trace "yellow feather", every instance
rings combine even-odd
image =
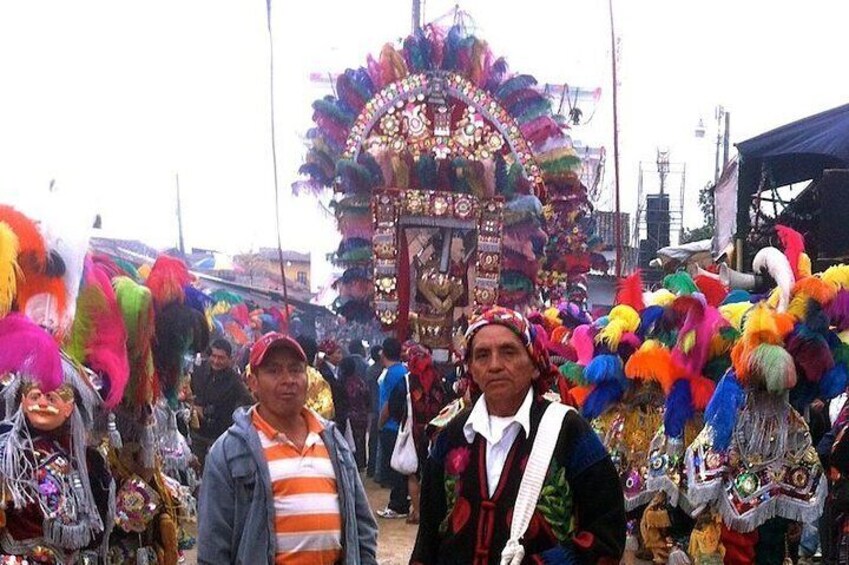
[[[733,303],[720,306],[719,311],[723,318],[729,322],[732,326],[739,331],[742,330],[742,322],[745,315],[752,307],[752,304],[748,302],[741,302],[737,303]]]
[[[800,278],[812,275],[812,270],[811,259],[807,254],[803,252],[799,257],[798,262],[798,269]]]
[[[621,320],[625,332],[634,332],[639,328],[640,322],[639,314],[631,307],[626,305],[618,305],[613,308],[609,314],[609,318],[612,320]]]
[[[644,300],[647,306],[656,305],[665,307],[670,305],[675,299],[675,295],[665,288],[661,288],[644,296]]]
[[[596,335],[595,340],[596,343],[605,343],[612,352],[617,350],[622,336],[626,331],[625,325],[621,319],[610,319],[607,325]]]
[[[17,287],[17,279],[20,274],[20,270],[17,261],[19,249],[19,239],[6,222],[0,222],[0,317],[4,316],[9,313],[13,301],[16,295]]]
[[[845,265],[841,264],[830,267],[821,275],[822,280],[830,283],[837,287],[842,289],[849,288],[849,265]]]

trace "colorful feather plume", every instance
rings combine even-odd
[[[749,357],[748,376],[745,383],[750,387],[757,390],[765,390],[773,394],[779,394],[791,389],[796,385],[797,375],[793,357],[781,346],[769,344],[763,344],[755,347]]]
[[[4,316],[10,311],[17,292],[17,282],[20,271],[18,264],[19,241],[17,236],[10,226],[4,222],[0,222],[0,316]]]
[[[842,393],[846,391],[847,385],[849,382],[849,373],[847,373],[847,366],[842,363],[836,363],[833,368],[823,375],[819,382],[819,395],[822,399],[827,400],[834,398]]]
[[[584,386],[588,384],[584,376],[584,367],[574,362],[568,362],[568,361],[559,367],[559,371],[567,380],[572,386]]]
[[[617,355],[598,355],[584,368],[584,379],[590,384],[598,385],[603,382],[610,381],[617,381],[624,382],[625,378],[622,361]]]
[[[32,273],[27,276],[23,284],[18,286],[16,301],[18,310],[24,313],[36,322],[52,331],[59,329],[59,324],[66,314],[68,305],[68,295],[64,280],[60,277],[54,277],[39,273]]]
[[[827,306],[836,296],[837,290],[834,286],[824,281],[820,277],[810,276],[797,280],[793,288],[793,300],[800,296],[815,301],[821,306]]]
[[[603,344],[611,351],[615,351],[618,349],[620,340],[624,334],[634,332],[638,329],[640,322],[640,317],[634,309],[626,305],[618,305],[613,308],[608,316],[608,322],[604,328],[595,336],[595,342],[599,344]]]
[[[203,314],[178,302],[171,302],[156,312],[155,337],[153,348],[154,364],[162,392],[172,406],[176,407],[179,382],[183,372],[183,363],[185,358],[206,349],[209,339],[209,327]]]
[[[700,375],[708,356],[712,338],[719,329],[723,321],[718,311],[714,308],[697,302],[690,309],[679,332],[677,342],[673,352],[673,362],[680,367],[685,375],[692,376]]]
[[[621,399],[624,394],[624,386],[620,381],[612,380],[602,382],[594,386],[592,390],[586,397],[581,405],[584,418],[591,420],[601,416],[608,408]],[[575,391],[572,388],[570,392]],[[573,399],[575,397],[573,392]]]
[[[190,274],[184,262],[179,259],[165,255],[160,255],[155,262],[146,281],[146,286],[150,289],[157,309],[173,302],[183,303],[185,296],[184,287],[192,282],[193,278]]]
[[[587,366],[593,358],[594,352],[594,346],[591,326],[587,325],[580,325],[574,330],[570,339],[570,343],[577,353],[577,362],[583,366]]]
[[[124,395],[129,403],[141,405],[151,403],[156,396],[157,392],[154,386],[154,370],[152,352],[152,343],[154,335],[154,313],[152,296],[149,289],[127,277],[116,277],[112,282],[118,305],[122,315],[127,333],[127,350],[130,369],[130,379]]]
[[[47,262],[47,250],[43,236],[34,221],[11,206],[0,204],[0,222],[5,223],[16,235],[18,242],[18,262],[23,272],[30,272],[43,273]]]
[[[724,451],[728,449],[740,410],[745,402],[745,393],[739,382],[733,370],[729,370],[721,379],[705,411],[705,423],[712,431],[712,447],[718,451]]]
[[[664,420],[664,431],[667,436],[673,438],[683,438],[686,424],[694,416],[694,410],[690,384],[688,380],[682,379],[674,383],[665,401]]]
[[[786,340],[786,349],[794,362],[799,373],[809,381],[818,382],[825,373],[833,368],[834,361],[826,340],[823,335],[812,330],[807,324],[799,323]]]
[[[695,410],[704,411],[712,397],[716,388],[716,384],[710,379],[703,376],[693,376],[688,379],[690,385],[692,404]]]
[[[84,267],[83,283],[77,303],[76,317],[71,330],[71,340],[68,352],[76,361],[87,366],[105,378],[106,385],[104,402],[107,408],[113,408],[121,401],[129,376],[129,364],[126,346],[127,340],[126,328],[110,280],[104,268],[88,259]]]
[[[849,329],[849,291],[842,288],[835,294],[834,299],[826,306],[826,313],[830,320],[831,324],[835,326],[839,331],[843,331]]]
[[[787,226],[776,224],[775,229],[780,241],[784,249],[784,253],[787,258],[793,272],[794,276],[798,281],[801,277],[799,268],[802,254],[805,252],[805,241],[803,236],[798,232]]]
[[[662,317],[664,313],[664,307],[655,305],[646,307],[641,313],[641,318],[639,327],[637,331],[637,335],[644,339],[646,339],[652,336],[657,323]]]
[[[728,294],[728,289],[718,279],[703,275],[699,275],[695,277],[694,282],[706,299],[709,305],[715,307],[719,307],[722,303]]]
[[[678,272],[671,274],[665,276],[662,282],[662,287],[676,295],[689,295],[699,291],[698,288],[688,273],[684,271],[678,271]]]
[[[624,368],[625,375],[630,378],[657,382],[666,394],[668,394],[674,382],[681,376],[672,363],[672,356],[671,351],[656,340],[648,340],[629,358]]]
[[[21,377],[37,381],[45,392],[53,391],[63,384],[63,371],[59,346],[50,334],[19,313],[11,313],[0,320],[0,374],[14,373]]]
[[[820,275],[823,280],[839,289],[849,289],[849,265],[843,264],[830,267]]]

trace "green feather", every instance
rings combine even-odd
[[[559,367],[559,371],[573,386],[584,386],[588,383],[584,377],[584,368],[577,363],[568,361]]]
[[[231,305],[241,304],[244,300],[241,296],[226,290],[220,289],[213,291],[210,295],[214,303],[225,302]]]
[[[754,387],[764,389],[773,394],[780,394],[796,385],[796,372],[793,358],[783,347],[769,344],[763,344],[754,349],[749,359],[750,382]]]
[[[684,271],[679,271],[675,273],[668,275],[663,279],[662,286],[671,292],[678,295],[689,295],[699,290],[688,273]]]
[[[106,297],[95,285],[84,285],[81,290],[77,299],[75,316],[65,350],[74,360],[81,364],[85,361],[88,344],[95,329],[94,317],[107,309],[108,305]]]

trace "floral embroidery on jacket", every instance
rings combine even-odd
[[[446,518],[440,526],[440,532],[445,533],[451,520],[451,516],[455,508],[462,485],[462,481],[461,477],[468,467],[471,457],[471,449],[467,446],[462,446],[453,449],[448,452],[446,456],[444,465],[445,475],[444,485],[446,498]]]
[[[555,536],[561,543],[566,541],[574,531],[573,502],[571,488],[565,476],[565,468],[558,465],[556,461],[553,461],[542,487],[536,509],[543,516],[550,526]]]

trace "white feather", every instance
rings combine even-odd
[[[789,306],[791,292],[795,282],[795,278],[789,262],[786,256],[776,248],[772,247],[765,247],[756,254],[753,261],[753,270],[757,273],[761,273],[767,271],[776,283],[780,293],[778,309],[779,312],[786,312]]]

